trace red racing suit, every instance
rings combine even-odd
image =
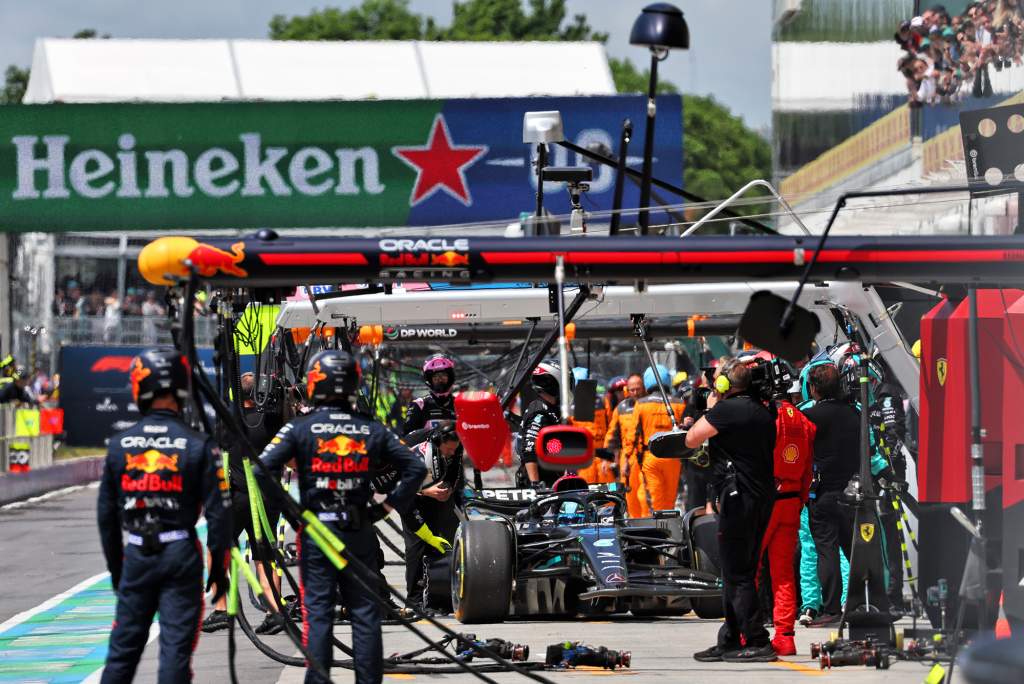
[[[797,612],[797,587],[794,571],[794,556],[797,547],[802,507],[807,500],[812,477],[813,445],[816,426],[788,401],[777,401],[776,438],[774,453],[774,476],[776,484],[776,497],[771,516],[762,542],[761,558],[767,550],[774,601],[772,618],[776,629],[773,643],[780,639],[792,640]]]

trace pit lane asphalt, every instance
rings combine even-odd
[[[546,645],[569,639],[632,652],[633,668],[613,672],[588,669],[543,674],[552,681],[572,682],[607,681],[607,677],[628,677],[630,682],[674,682],[722,684],[738,677],[750,682],[793,682],[812,677],[837,682],[863,684],[920,684],[929,670],[922,664],[899,662],[886,672],[856,666],[821,672],[807,654],[810,642],[827,640],[829,630],[797,628],[798,655],[783,662],[760,664],[697,663],[691,654],[712,644],[720,622],[689,617],[653,619],[618,618],[592,621],[553,621],[519,620],[502,624],[463,626],[450,617],[441,620],[454,630],[475,633],[481,638],[499,637],[531,646],[531,660],[542,660]],[[0,509],[0,574],[5,580],[0,603],[0,624],[105,570],[95,524],[95,487],[69,492],[13,508]],[[236,633],[238,679],[245,684],[269,684],[302,682],[303,670],[285,667],[258,653],[239,629]],[[228,682],[227,632],[201,635],[193,663],[196,682]],[[422,642],[400,625],[384,627],[385,654],[419,649]],[[81,630],[67,634],[56,647],[68,649],[89,638],[98,640],[109,628],[109,617],[100,614],[84,634]],[[153,640],[146,650],[135,681],[152,682],[156,679],[157,643]],[[401,589],[404,583],[401,566],[388,565],[385,572],[390,582]],[[297,656],[297,651],[283,635],[267,638],[280,651]],[[23,682],[29,680],[13,671],[0,671],[0,682]],[[430,680],[476,681],[468,675],[430,675]],[[505,673],[488,675],[500,682],[527,681],[516,674]],[[335,682],[352,682],[352,673],[336,668],[332,672]],[[426,675],[386,675],[384,680],[409,679],[428,680]],[[348,626],[335,627],[340,640],[350,641]],[[246,601],[247,614],[254,623],[259,617]],[[430,625],[419,624],[430,635],[438,634]],[[55,681],[44,677],[33,681]]]

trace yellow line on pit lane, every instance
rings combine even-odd
[[[585,674],[589,676],[611,676],[634,675],[638,673],[626,668],[619,668],[612,670],[591,666],[578,666],[575,668],[569,668],[562,670],[553,670],[551,672]]]
[[[770,664],[788,669],[805,674],[818,676],[826,674],[825,672],[819,668],[814,668],[801,663],[782,660],[771,662]]]

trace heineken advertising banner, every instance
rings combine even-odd
[[[616,151],[623,119],[633,119],[635,130],[630,163],[639,167],[645,106],[642,96],[345,102],[33,105],[0,107],[0,230],[77,230],[428,225],[515,218],[523,211],[532,211],[535,191],[530,145],[522,144],[522,118],[525,111],[560,109],[568,139],[584,146],[599,144]],[[654,175],[677,184],[682,182],[682,120],[679,96],[659,96]],[[604,210],[611,207],[614,170],[597,167],[584,207]],[[550,165],[578,165],[584,161],[553,145]],[[548,197],[547,204],[556,213],[568,213],[568,197],[562,193]],[[637,206],[639,193],[634,183],[626,183],[625,206]]]

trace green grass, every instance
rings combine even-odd
[[[55,461],[59,461],[90,456],[100,456],[104,454],[104,449],[101,447],[78,447],[60,446],[55,453]]]

